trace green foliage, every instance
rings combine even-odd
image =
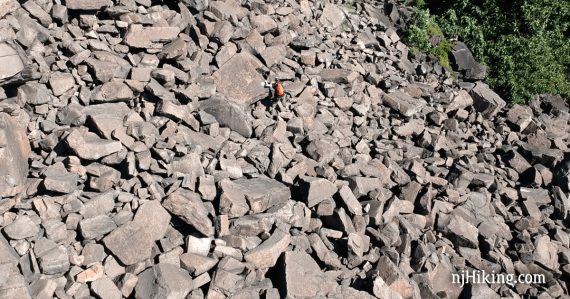
[[[534,94],[543,93],[559,94],[570,98],[570,0],[513,0],[509,1],[499,0],[425,0],[417,0],[413,3],[418,11],[428,8],[432,15],[431,20],[444,32],[447,37],[462,40],[467,44],[477,59],[489,67],[487,82],[506,98],[515,102],[527,102]],[[421,12],[413,16],[415,20],[425,18],[425,13]],[[428,27],[423,27],[424,32],[428,32]],[[420,24],[416,20],[413,24]]]
[[[406,33],[405,38],[412,46],[411,50],[412,54],[416,54],[419,51],[424,51],[435,56],[440,64],[441,65],[449,70],[451,70],[448,57],[448,54],[452,47],[452,43],[446,39],[442,31],[436,22],[435,18],[430,15],[428,9],[417,8],[414,12],[414,18]],[[422,6],[423,0],[417,0],[415,5]]]

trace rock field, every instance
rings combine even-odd
[[[570,298],[570,166],[568,101],[558,96],[539,95],[527,106],[508,104],[482,81],[487,68],[477,63],[466,45],[457,42],[450,56],[454,71],[443,68],[431,57],[414,53],[400,39],[412,10],[399,2],[333,0],[163,0],[0,0],[0,298],[197,298],[416,298]],[[480,269],[489,273],[542,274],[546,282],[526,284],[453,284],[451,274]],[[282,81],[287,96],[282,100],[271,99],[264,82]]]

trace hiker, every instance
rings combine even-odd
[[[283,87],[280,81],[278,79],[277,81],[274,85],[275,94],[274,97],[279,100],[283,99],[284,97],[285,96]]]
[[[278,101],[281,101],[285,96],[284,89],[282,84],[280,80],[276,80],[276,82],[271,84],[266,81],[265,84],[266,87],[269,88],[269,95],[270,99]]]

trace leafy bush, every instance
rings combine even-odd
[[[428,10],[424,9],[416,9],[414,12],[414,18],[408,28],[405,37],[408,42],[412,44],[412,53],[421,50],[433,55],[438,58],[440,65],[451,71],[451,67],[449,63],[448,54],[452,47],[452,43],[446,39],[442,31],[436,22],[434,17],[429,14]]]
[[[420,0],[413,3],[416,11],[410,28],[417,26],[408,36],[416,38],[408,40],[420,49],[425,49],[425,41],[430,39],[429,34],[424,42],[416,40],[427,37],[420,34],[429,32],[437,24],[447,37],[462,40],[468,45],[476,58],[489,67],[487,82],[506,98],[516,102],[527,102],[533,94],[544,93],[560,94],[568,98],[570,94],[570,1],[564,0],[444,0],[428,0],[424,3]]]

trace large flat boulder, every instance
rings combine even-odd
[[[472,52],[470,50],[464,43],[460,42],[456,42],[451,52],[450,59],[451,57],[451,63],[454,70],[460,73],[464,80],[483,80],[486,75],[486,67],[478,63],[473,56]]]
[[[219,124],[223,126],[226,126],[236,132],[245,137],[250,137],[252,133],[252,123],[250,117],[245,112],[242,106],[226,98],[219,95],[217,95],[209,99],[200,102],[200,109],[215,117]]]
[[[284,267],[283,279],[285,282],[285,293],[288,298],[305,298],[326,297],[337,293],[338,283],[333,279],[325,274],[313,258],[305,252],[292,251],[284,252],[284,259],[283,257]]]
[[[497,94],[485,83],[479,82],[475,86],[470,93],[474,101],[474,107],[476,111],[481,113],[485,118],[493,118],[500,110],[506,106],[506,102]]]
[[[154,242],[164,237],[169,226],[171,216],[161,205],[158,201],[149,201],[141,206],[137,211],[133,221],[128,222],[113,231],[102,240],[109,251],[125,265],[131,265],[145,260],[151,257],[151,252]]]
[[[264,86],[264,79],[256,69],[263,67],[262,63],[252,55],[246,52],[242,52],[235,55],[218,69],[213,75],[215,83],[219,92],[238,103],[248,105],[262,99],[268,95],[268,91]]]
[[[397,91],[392,93],[383,95],[383,103],[387,106],[398,112],[404,116],[409,117],[419,112],[425,104],[425,100],[415,99],[408,94],[401,91]]]
[[[124,38],[125,44],[131,47],[140,48],[146,48],[151,47],[153,43],[160,42],[171,41],[175,39],[178,35],[181,29],[177,27],[143,27],[140,25],[132,25],[127,32]]]

